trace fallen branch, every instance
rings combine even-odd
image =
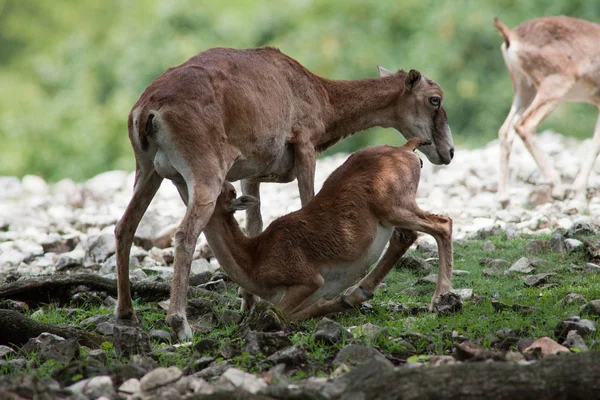
[[[88,332],[81,329],[73,327],[65,327],[37,322],[16,311],[8,310],[0,310],[0,345],[13,345],[22,346],[31,338],[36,337],[45,332],[51,333],[62,337],[66,339],[72,338],[76,338],[79,344],[85,346],[92,348],[99,348],[104,341],[111,340],[97,334]]]
[[[0,286],[0,299],[8,299],[25,301],[31,308],[42,303],[69,303],[72,295],[72,290],[79,286],[83,286],[92,291],[103,291],[113,296],[117,296],[117,281],[92,274],[84,274],[40,276],[14,282]],[[161,300],[170,297],[170,283],[146,280],[131,283],[132,295],[147,300]],[[203,297],[224,304],[233,306],[237,304],[236,300],[199,287],[190,287],[188,291],[188,297]]]
[[[414,400],[434,398],[438,400],[455,399],[467,400],[471,399],[518,400],[590,399],[595,398],[600,394],[600,351],[591,351],[585,353],[550,356],[536,363],[525,365],[504,362],[482,363],[464,363],[439,367],[403,368],[380,374],[373,374],[361,380],[354,379],[343,392],[352,394],[361,399],[360,392],[365,398],[383,400],[392,399]]]

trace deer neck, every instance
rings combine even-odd
[[[327,125],[325,142],[335,140],[375,126],[386,127],[395,127],[394,118],[394,110],[392,106],[397,98],[402,95],[404,88],[403,78],[398,73],[390,76],[379,78],[344,81],[324,80],[324,86],[328,94],[329,102],[332,109],[332,113]]]
[[[254,239],[246,236],[239,227],[238,223],[232,215],[220,216],[213,215],[206,227],[204,231],[207,241],[213,253],[219,262],[221,267],[236,283],[240,284],[248,279],[248,271],[252,265],[251,249]]]

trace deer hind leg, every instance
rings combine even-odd
[[[260,194],[260,182],[251,182],[245,179],[241,181],[242,194],[249,195],[254,197],[259,200],[259,204],[246,210],[246,227],[247,235],[251,237],[259,235],[263,229],[263,222],[261,213]],[[242,298],[241,307],[242,312],[248,311],[256,301],[260,298],[250,293],[241,287],[238,287],[238,294]]]
[[[564,198],[564,190],[561,185],[560,178],[552,164],[550,159],[538,146],[535,140],[534,134],[537,127],[564,99],[566,95],[574,85],[573,79],[557,76],[553,76],[545,79],[540,86],[534,99],[525,112],[515,127],[517,133],[523,141],[525,146],[532,156],[546,179],[551,183],[553,196],[557,198]]]
[[[343,293],[330,300],[322,300],[314,303],[305,309],[297,311],[292,315],[292,319],[297,320],[301,320],[323,316],[358,308],[363,302],[371,298],[376,288],[383,280],[403,255],[417,238],[417,233],[414,231],[396,228],[390,240],[388,248],[373,270],[372,270],[357,284],[351,287]]]
[[[535,87],[529,84],[526,78],[511,72],[511,77],[515,83],[515,92],[509,114],[498,132],[500,141],[500,155],[498,195],[501,206],[506,209],[510,202],[509,189],[509,158],[514,138],[516,134],[514,126],[521,117],[523,113],[533,100],[536,93]]]
[[[593,168],[600,151],[600,106],[599,108],[599,115],[595,126],[591,150],[573,184],[573,191],[576,199],[580,199],[585,200],[585,195],[588,178]]]
[[[415,202],[402,207],[395,207],[391,215],[389,216],[390,222],[398,227],[410,230],[422,232],[429,234],[436,240],[438,247],[440,264],[436,286],[430,308],[431,310],[441,294],[452,289],[452,275],[453,263],[452,240],[452,220],[448,217],[432,214],[424,211],[419,208]]]
[[[129,277],[129,259],[131,246],[133,242],[135,232],[140,222],[152,199],[158,190],[163,179],[149,164],[146,168],[140,168],[139,163],[136,167],[135,181],[133,195],[122,217],[118,222],[115,229],[117,269],[118,287],[118,298],[115,312],[117,319],[133,320],[137,320],[132,302]]]
[[[174,274],[171,289],[171,297],[166,321],[175,332],[180,340],[185,340],[191,338],[192,332],[186,318],[186,305],[190,267],[197,240],[212,215],[216,200],[220,192],[222,182],[214,178],[209,182],[197,179],[192,184],[186,183],[189,190],[189,199],[186,213],[175,235]]]
[[[348,289],[344,294],[342,300],[348,305],[356,308],[363,302],[370,298],[375,290],[404,254],[417,239],[417,232],[396,227],[390,240],[388,248],[375,267],[356,285]]]

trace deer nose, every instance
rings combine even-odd
[[[454,148],[452,148],[449,150],[450,156],[450,158],[453,159],[454,155]]]

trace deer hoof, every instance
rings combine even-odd
[[[186,317],[179,314],[174,314],[167,317],[166,322],[171,328],[175,333],[179,341],[186,341],[192,339],[193,335],[191,328],[188,322]]]
[[[343,298],[350,304],[354,307],[358,307],[361,303],[373,297],[373,293],[370,291],[360,286],[356,285],[351,287],[344,293]]]
[[[552,190],[551,194],[554,199],[560,200],[564,200],[566,196],[566,190],[561,186],[556,186],[552,188]]]
[[[129,321],[136,323],[140,322],[139,321],[133,308],[134,307],[120,307],[118,303],[115,309],[115,316],[118,320]]]

